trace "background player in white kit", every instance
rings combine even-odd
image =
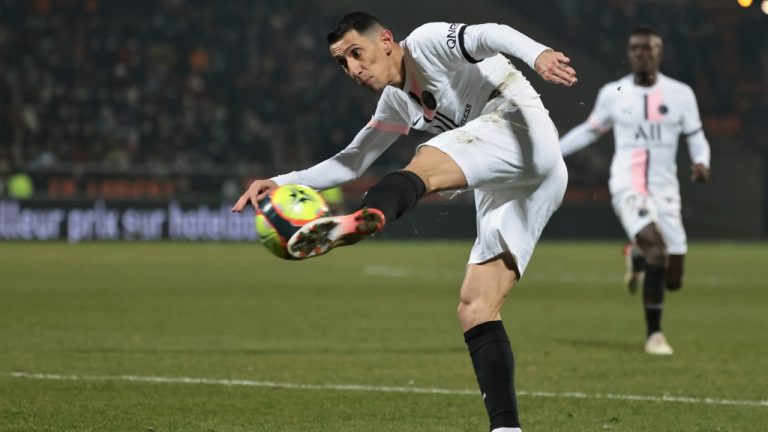
[[[374,16],[358,12],[344,16],[327,38],[332,56],[356,83],[382,93],[374,117],[342,152],[308,169],[254,182],[233,207],[236,212],[260,199],[280,184],[301,183],[320,190],[357,178],[396,139],[413,128],[439,134],[421,146],[405,169],[384,176],[365,196],[359,210],[349,215],[320,219],[304,226],[288,243],[289,251],[298,258],[323,254],[334,247],[353,243],[375,233],[414,207],[422,195],[445,190],[473,189],[476,198],[478,235],[471,253],[461,289],[458,313],[493,432],[520,431],[514,386],[514,358],[499,312],[505,296],[524,271],[543,227],[561,202],[567,182],[567,172],[559,149],[557,132],[540,99],[526,79],[500,53],[508,53],[523,60],[549,82],[569,86],[576,82],[575,71],[568,66],[569,59],[507,26],[492,24],[473,25],[432,23],[421,26],[399,44]]]
[[[635,257],[628,281],[631,293],[636,290],[639,272],[644,269],[643,298],[647,328],[646,353],[668,355],[674,353],[661,330],[661,318],[665,286],[672,291],[682,287],[683,261],[687,250],[686,235],[682,224],[680,195],[676,163],[677,146],[680,135],[686,136],[692,162],[692,181],[705,182],[709,177],[710,147],[704,135],[695,96],[689,86],[663,75],[659,71],[663,50],[662,38],[651,28],[636,28],[629,37],[628,56],[633,73],[617,81],[606,84],[599,92],[595,106],[587,121],[567,133],[561,140],[562,153],[566,156],[594,142],[605,132],[614,127],[615,147],[609,183],[613,206],[629,238],[642,252],[642,258]]]

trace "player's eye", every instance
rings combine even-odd
[[[358,59],[360,58],[362,54],[362,50],[358,48],[351,50],[351,53],[353,57],[353,58]]]
[[[337,58],[337,62],[343,69],[347,70],[348,69],[348,65],[347,60],[343,58],[339,58],[338,60]]]

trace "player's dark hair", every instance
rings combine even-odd
[[[340,40],[349,30],[354,30],[361,34],[362,34],[377,25],[381,26],[381,22],[373,16],[364,12],[353,12],[343,16],[338,21],[335,28],[327,35],[327,41],[329,45],[333,44]]]
[[[633,29],[633,30],[630,35],[630,36],[641,35],[652,36],[656,36],[661,38],[660,34],[652,27],[648,26],[638,26]]]

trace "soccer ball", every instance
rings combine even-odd
[[[284,259],[294,259],[288,252],[286,248],[287,242],[298,229],[305,224],[320,217],[329,216],[330,212],[325,201],[318,192],[306,186],[293,184],[281,186],[275,189],[265,198],[259,202],[255,223],[260,242],[273,254]]]

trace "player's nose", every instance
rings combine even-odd
[[[363,69],[360,63],[356,61],[350,61],[348,64],[349,71],[352,76],[358,76],[362,73]]]

